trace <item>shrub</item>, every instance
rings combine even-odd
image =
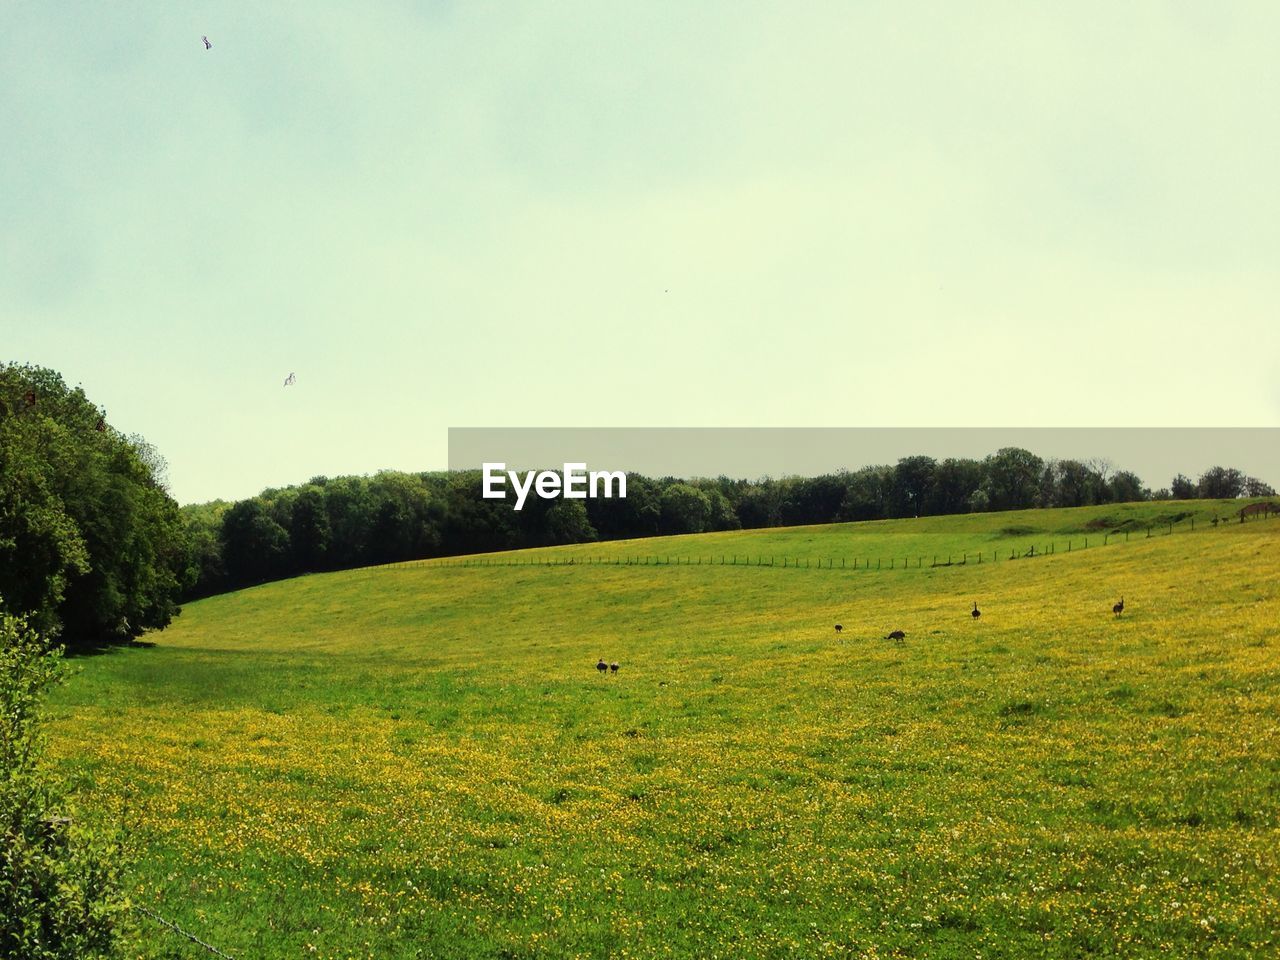
[[[0,883],[0,957],[28,960],[102,960],[119,955],[126,904],[119,887],[117,849],[65,815],[41,758],[40,714],[46,691],[60,678],[63,666],[60,649],[50,649],[23,619],[0,614]]]

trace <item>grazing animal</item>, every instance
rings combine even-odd
[[[620,666],[618,662],[612,662],[609,667],[611,673],[617,673]]]
[[[1122,596],[1118,602],[1112,606],[1113,613],[1117,618],[1121,615],[1124,609],[1124,601]]]
[[[901,630],[894,630],[884,638],[887,639],[892,639],[897,641],[901,641],[905,639],[905,633]]]
[[[978,606],[976,602],[974,602],[974,607],[971,613],[971,617],[976,620],[981,617],[981,612],[979,611]]]
[[[206,36],[202,36],[202,41],[204,45],[206,50],[211,49],[211,43]]]
[[[596,669],[601,673],[605,673],[608,669],[608,664],[601,658],[596,665]]]
[[[835,624],[834,629],[837,634],[841,633],[843,628],[841,624]]]

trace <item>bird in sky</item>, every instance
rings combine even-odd
[[[283,385],[286,387],[295,384],[296,382],[295,374],[292,371],[285,380]]]
[[[204,45],[206,50],[211,49],[211,43],[207,36],[202,36],[202,41]]]

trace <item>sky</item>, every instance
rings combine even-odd
[[[51,366],[103,407],[115,428],[144,435],[168,459],[171,490],[181,503],[242,496],[319,475],[444,468],[448,427],[613,426],[1029,426],[1272,427],[1280,424],[1280,62],[1280,7],[1271,2],[998,3],[646,3],[54,4],[9,0],[0,18],[0,359]]]

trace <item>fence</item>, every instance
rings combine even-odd
[[[802,557],[729,554],[671,555],[538,557],[490,555],[404,561],[367,568],[374,571],[427,567],[450,568],[607,566],[613,567],[652,566],[729,566],[866,571],[925,569],[1012,561],[1080,551],[1138,539],[1144,540],[1197,530],[1196,519],[1141,528],[1109,531],[1013,547],[948,554],[878,557]],[[1240,523],[1268,520],[1280,515],[1272,511],[1238,518]],[[1200,529],[1234,526],[1232,522],[1215,520],[1198,524]]]

